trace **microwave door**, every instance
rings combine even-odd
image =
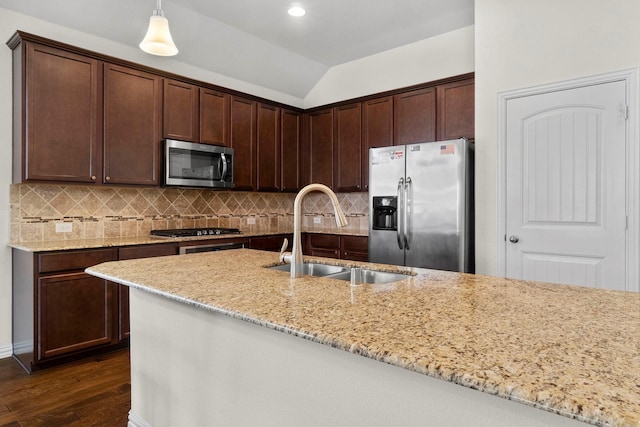
[[[210,187],[232,187],[233,183],[227,172],[231,167],[231,163],[233,151],[229,148],[171,140],[166,140],[165,161],[165,185],[172,186]]]

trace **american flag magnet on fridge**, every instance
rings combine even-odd
[[[440,145],[440,154],[443,155],[455,154],[455,145],[453,144],[443,144],[445,145]]]

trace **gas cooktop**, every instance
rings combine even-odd
[[[238,234],[242,232],[238,229],[234,228],[190,228],[178,229],[156,230],[152,230],[150,234],[153,236],[174,238],[181,237],[210,236],[229,234]]]

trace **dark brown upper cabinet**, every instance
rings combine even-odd
[[[446,140],[464,137],[470,139],[474,139],[475,125],[474,117],[475,111],[475,91],[474,78],[464,80],[441,85],[437,86],[438,112],[438,129],[437,136],[438,140]]]
[[[234,185],[234,190],[253,191],[256,187],[256,102],[251,100],[235,96],[231,96],[230,121],[230,147],[234,149],[234,163],[233,167]]]
[[[280,191],[281,187],[280,167],[281,149],[280,120],[280,109],[267,104],[259,103],[257,109],[257,191]]]
[[[333,189],[333,164],[334,134],[333,130],[334,122],[333,118],[334,114],[334,110],[331,108],[318,111],[309,114],[308,119],[308,148],[309,154],[307,179],[312,183],[321,183]]]
[[[281,190],[287,192],[293,192],[300,190],[300,161],[301,127],[302,114],[282,108],[281,116]]]
[[[163,110],[163,134],[165,138],[181,140],[186,141],[199,142],[199,113],[200,107],[199,102],[200,88],[194,85],[189,84],[169,79],[164,79]]]
[[[393,145],[393,139],[394,135],[393,130],[393,96],[386,96],[384,97],[370,100],[362,103],[362,136],[363,140],[362,147],[362,183],[364,191],[368,191],[369,148],[389,146]]]
[[[425,89],[415,90],[399,94],[394,96],[394,145],[401,145],[414,143],[436,141],[436,87],[430,87]]]
[[[333,166],[335,190],[339,192],[350,192],[362,190],[362,141],[361,102],[335,108],[334,115],[335,122],[334,127],[335,134],[334,141],[334,162]]]
[[[231,95],[218,91],[174,80],[165,79],[163,100],[164,110],[164,137],[213,145],[230,146],[230,103]]]
[[[200,142],[206,144],[226,146],[230,146],[230,102],[231,96],[225,93],[205,88],[200,88],[200,97],[199,126]]]
[[[105,64],[104,77],[104,182],[112,184],[132,184],[156,186],[160,184],[161,123],[162,119],[162,77],[116,65]]]
[[[162,138],[169,138],[230,147],[234,149],[234,190],[296,191],[305,183],[320,182],[340,192],[368,190],[368,152],[371,147],[390,146],[474,136],[474,79],[472,73],[339,103],[305,112],[273,102],[147,67],[18,31],[7,44],[13,50],[14,154],[13,182],[66,182],[160,186]]]
[[[14,49],[14,182],[29,181],[59,181],[93,183],[98,179],[100,164],[100,109],[102,100],[100,63],[96,60],[62,50],[24,41],[22,46]]]

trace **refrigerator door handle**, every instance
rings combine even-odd
[[[397,227],[397,241],[399,249],[403,250],[404,248],[404,198],[404,178],[400,178],[397,188],[397,197],[398,201],[397,205],[398,207],[397,216],[398,220]]]
[[[410,250],[412,237],[412,227],[413,194],[413,189],[411,177],[407,177],[405,182],[404,191],[404,195],[403,216],[404,214],[403,225],[404,245],[406,250]]]

